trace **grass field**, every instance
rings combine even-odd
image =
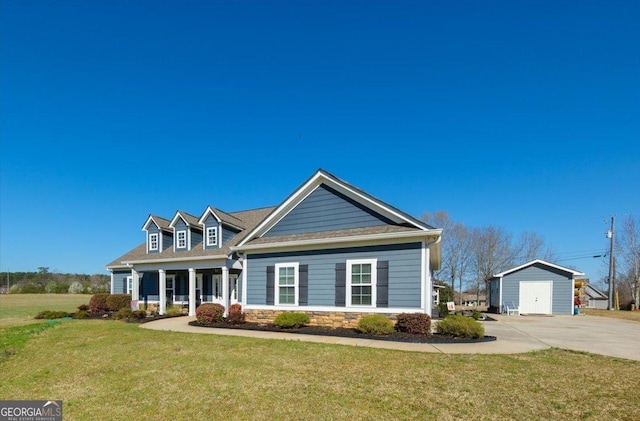
[[[580,309],[584,314],[603,317],[615,318],[628,320],[640,322],[640,311],[615,311],[596,309],[590,309]]]
[[[0,294],[0,328],[29,323],[33,323],[33,317],[39,312],[43,310],[47,310],[75,312],[80,304],[88,304],[92,295],[74,294],[12,294],[6,295]]]
[[[13,338],[17,351],[0,359],[0,399],[63,399],[65,420],[180,419],[382,419],[515,419],[538,420],[555,419],[640,419],[640,395],[637,391],[640,363],[596,355],[552,349],[534,353],[507,355],[463,355],[414,353],[370,348],[147,330],[134,325],[115,321],[89,320],[68,320],[53,325],[15,326],[4,331]]]

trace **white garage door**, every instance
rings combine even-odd
[[[520,313],[537,314],[552,314],[552,281],[520,281],[520,288],[519,300],[520,306]]]

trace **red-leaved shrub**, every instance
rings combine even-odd
[[[431,334],[431,319],[429,315],[424,313],[403,313],[398,315],[395,327],[395,330],[412,334]]]
[[[224,313],[225,309],[223,305],[212,303],[202,303],[196,310],[196,317],[197,321],[200,325],[209,326],[223,321]]]
[[[107,297],[111,294],[105,293],[97,293],[92,296],[89,303],[90,310],[92,314],[100,314],[105,312],[108,310],[107,301]]]
[[[245,323],[245,315],[242,310],[242,306],[238,303],[234,303],[229,308],[229,312],[227,316],[227,322],[233,324],[240,324]]]

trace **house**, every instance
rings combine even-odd
[[[542,260],[535,260],[495,275],[490,281],[489,299],[491,309],[502,313],[505,302],[512,302],[518,307],[521,314],[573,314],[574,302],[575,279],[585,274],[571,269],[546,262]]]
[[[584,288],[584,294],[586,297],[587,303],[585,303],[587,308],[604,309],[608,309],[608,295],[604,293],[591,284],[587,283]]]
[[[480,306],[483,307],[487,305],[486,296],[484,293],[476,294],[478,293],[461,293],[455,292],[454,296],[457,302],[458,302],[464,307],[476,307]]]
[[[434,228],[323,170],[319,170],[277,206],[227,213],[210,205],[199,217],[179,210],[170,219],[150,214],[142,228],[146,238],[143,243],[107,265],[111,273],[111,293],[130,293],[137,304],[157,305],[162,315],[170,304],[186,305],[190,315],[195,315],[196,306],[202,302],[220,303],[227,309],[232,303],[240,303],[249,321],[270,321],[283,311],[308,312],[314,324],[353,326],[363,314],[382,313],[392,316],[402,312],[422,312],[430,314],[432,307],[432,272],[440,267],[442,230]]]

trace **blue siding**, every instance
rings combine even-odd
[[[114,293],[118,294],[122,294],[128,292],[126,291],[127,285],[127,277],[131,275],[131,271],[114,271],[113,273]]]
[[[572,274],[562,271],[544,265],[536,264],[513,273],[504,276],[502,282],[502,295],[503,301],[513,301],[516,305],[520,305],[519,301],[520,281],[553,281],[552,292],[552,314],[573,314],[573,289]]]
[[[159,276],[158,272],[145,272],[140,274],[140,300],[144,301],[145,299],[155,301],[159,300]]]
[[[380,260],[389,261],[389,278],[388,307],[420,308],[421,300],[421,243],[411,243],[407,244],[324,250],[320,251],[277,253],[254,255],[247,255],[247,304],[266,305],[266,267],[281,262],[298,262],[302,265],[308,265],[308,306],[335,306],[335,269],[336,263],[344,263],[349,259],[374,258]]]
[[[209,214],[205,221],[205,226],[204,235],[206,236],[207,229],[211,227],[218,227],[218,221],[210,214]],[[207,246],[205,241],[205,248],[208,249],[214,249],[219,248],[219,244],[215,245],[216,246]],[[218,243],[219,243],[220,239],[218,239]]]
[[[191,248],[195,248],[196,246],[201,244],[203,240],[203,234],[201,231],[192,229],[191,232]]]
[[[237,235],[238,231],[234,230],[229,229],[231,228],[225,227],[223,224],[222,231],[222,245],[226,244],[226,243],[236,235]]]
[[[163,231],[162,236],[163,234],[163,242],[162,247],[163,251],[173,247],[173,237],[172,233],[167,232]]]
[[[392,223],[381,215],[377,214],[338,192],[324,185],[321,185],[315,190],[264,235],[265,237],[281,235],[297,234],[366,227],[384,225]]]

